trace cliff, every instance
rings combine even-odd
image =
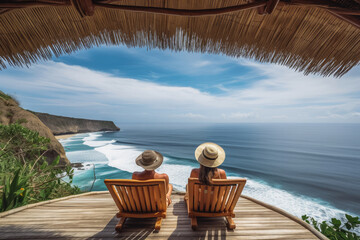
[[[54,135],[68,134],[79,133],[91,132],[104,131],[117,131],[121,130],[111,121],[93,120],[67,117],[52,115],[45,113],[32,112],[52,131]]]
[[[20,120],[21,124],[25,127],[31,130],[39,132],[39,135],[50,139],[49,149],[44,155],[50,164],[56,157],[60,155],[60,165],[71,164],[67,158],[63,147],[54,136],[50,129],[34,114],[21,108],[16,101],[4,94],[0,90],[0,124],[8,125],[9,124],[14,123]]]

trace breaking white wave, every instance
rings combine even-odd
[[[95,150],[101,152],[107,157],[109,166],[117,168],[123,171],[126,171],[132,173],[135,171],[144,171],[140,166],[136,165],[135,160],[142,152],[142,151],[133,147],[120,145],[109,144],[101,147],[95,148]],[[182,183],[186,183],[192,168],[190,166],[175,164],[169,164],[170,160],[165,156],[163,163],[157,170],[157,172],[162,173],[166,173],[169,177],[173,185],[177,190],[184,191],[186,186]]]
[[[341,218],[345,216],[345,212],[336,208],[332,206],[328,203],[319,199],[311,198],[301,195],[294,194],[281,189],[275,188],[265,183],[248,179],[245,187],[243,191],[243,194],[277,207],[282,209],[288,212],[293,215],[301,218],[302,215],[308,215],[317,219],[329,221],[333,218]]]
[[[77,150],[79,151],[67,152],[66,154],[69,159],[76,159],[76,162],[81,163],[88,163],[93,164],[106,163],[108,162],[107,157],[95,150]]]
[[[108,165],[119,169],[123,171],[132,172],[136,171],[140,171],[143,169],[142,168],[136,165],[135,160],[142,152],[132,147],[116,145],[112,144],[110,144],[100,147],[94,149],[104,154],[108,160]]]
[[[90,133],[88,136],[83,138],[84,144],[87,145],[91,147],[99,147],[103,146],[116,142],[115,140],[103,141],[96,140],[103,135],[100,133]]]

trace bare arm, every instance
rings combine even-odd
[[[167,174],[163,174],[163,178],[165,179],[166,183],[167,192],[166,197],[167,198],[169,203],[167,204],[171,204],[172,200],[171,202],[171,196],[173,188],[173,185],[169,183],[169,178]]]
[[[172,193],[173,189],[173,185],[172,184],[168,184],[168,191],[166,195],[170,200],[170,197]]]
[[[220,169],[221,180],[222,179],[227,179],[226,172],[224,170]]]
[[[198,178],[199,176],[199,169],[192,169],[190,176],[190,178]]]

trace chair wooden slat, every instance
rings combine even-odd
[[[215,210],[213,211],[218,212],[219,212],[221,208],[221,206],[224,200],[224,195],[226,187],[227,186],[220,186],[219,188],[218,199],[216,203]]]
[[[224,194],[222,203],[220,211],[223,212],[225,211],[226,203],[229,195],[230,189],[231,191],[231,186],[226,186],[226,189],[225,194]]]
[[[125,191],[128,197],[129,202],[132,208],[133,213],[134,212],[138,212],[138,210],[135,202],[134,199],[133,193],[130,186],[124,186]]]
[[[155,201],[158,209],[160,212],[163,208],[162,209],[162,204],[160,200],[159,186],[158,188],[158,186],[154,186],[154,191]]]
[[[219,186],[215,186],[214,185],[213,190],[211,201],[211,206],[209,211],[212,212],[216,211],[215,210],[216,203],[218,202],[218,198]]]
[[[135,187],[137,191],[139,197],[141,209],[142,209],[142,212],[147,212],[146,204],[145,202],[145,198],[142,187],[140,185],[139,187]]]
[[[241,194],[241,191],[242,193],[244,186],[245,188],[245,183],[241,184],[240,183],[237,187],[236,194],[235,194],[233,202],[232,202],[229,210],[231,213],[234,209],[236,205],[237,201]]]
[[[160,229],[162,218],[166,217],[166,195],[165,180],[161,179],[143,180],[145,181],[135,180],[119,179],[111,180],[106,180],[104,181],[119,210],[117,217],[121,218],[115,228],[118,232],[125,223],[126,218],[130,217],[135,218],[151,218],[156,217],[157,219],[155,226],[156,231]]]
[[[117,193],[115,197],[118,199],[120,206],[118,206],[120,211],[127,211],[127,207],[121,193],[121,190],[119,186],[112,186],[114,189],[115,187],[114,192],[116,188],[116,193]]]
[[[135,186],[131,186],[130,189],[132,191],[133,199],[134,203],[135,201],[136,208],[138,212],[142,212],[141,204],[139,199],[139,195],[138,194]]]
[[[192,184],[190,185],[185,186],[187,187],[189,196],[188,195],[188,202],[189,206],[187,206],[191,209],[195,208],[194,207],[194,203],[195,203],[193,199],[194,199],[194,187],[196,187]],[[191,200],[190,202],[189,200],[190,198]]]
[[[120,211],[124,210],[122,208],[122,207],[119,196],[116,194],[116,191],[115,186],[111,186],[112,191],[111,194],[114,200]]]
[[[205,204],[204,201],[205,200],[204,197],[205,185],[201,185],[200,188],[200,193],[199,197],[200,197],[199,207],[199,211],[204,211]]]
[[[146,207],[147,212],[151,212],[152,210],[151,211],[151,206],[149,192],[148,186],[143,186],[142,188],[143,190],[145,199]]]
[[[129,196],[130,198],[130,196],[127,191],[126,187],[122,186],[119,188],[123,190],[122,193],[124,197],[125,201],[127,204],[129,212],[137,211],[136,210],[136,208],[133,202],[134,201],[129,200],[132,199],[132,194],[130,199]]]
[[[193,207],[194,205],[193,209],[196,211],[200,210],[199,209],[199,186],[198,184],[194,184],[194,189],[193,191],[194,195],[193,193],[194,197],[194,203]]]
[[[232,203],[234,199],[236,186],[234,187],[235,186],[231,186],[230,195],[229,193],[229,198],[227,200],[225,208],[225,212],[228,212],[230,208],[231,204]]]
[[[211,198],[213,197],[212,195],[213,187],[211,186],[206,186],[205,193],[204,192],[205,200],[205,207],[204,211],[207,212],[209,211]]]
[[[163,183],[158,186],[160,199],[161,204],[162,208],[161,211],[165,211],[166,209],[167,204],[166,197],[166,193],[165,191],[161,191],[160,189],[161,188],[159,187],[164,188],[166,189],[165,185]],[[161,186],[162,185],[164,186]]]
[[[153,186],[149,186],[150,199],[151,207],[152,212],[154,212],[158,211],[156,202],[154,192],[154,188]]]

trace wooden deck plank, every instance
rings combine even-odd
[[[217,238],[246,239],[250,240],[255,239],[320,239],[301,225],[277,212],[246,199],[240,198],[235,208],[235,216],[234,221],[237,227],[234,231],[228,231],[223,218],[198,218],[199,227],[197,231],[192,231],[182,195],[172,195],[173,204],[169,205],[167,218],[163,220],[160,232],[154,234],[153,229],[155,219],[128,219],[121,233],[115,233],[114,228],[118,220],[115,216],[117,209],[111,197],[108,193],[93,195],[81,196],[34,207],[0,218],[0,239],[85,239],[114,239],[139,239],[169,239],[192,239]]]

